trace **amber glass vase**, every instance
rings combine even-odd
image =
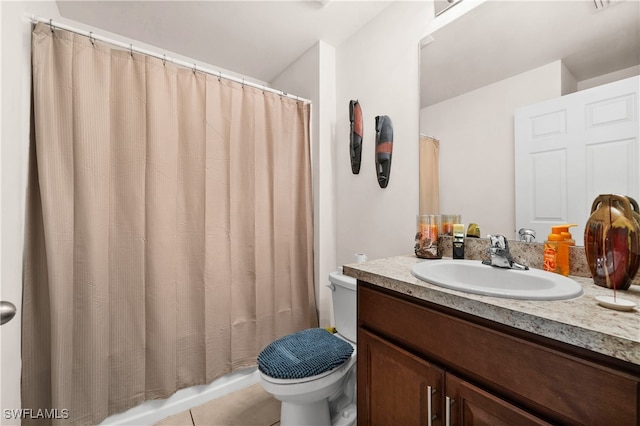
[[[625,196],[614,194],[604,194],[597,196],[592,205],[591,213],[585,228],[585,248],[586,258],[595,284],[616,290],[624,290],[628,289],[640,265],[640,225],[638,218],[637,203]]]

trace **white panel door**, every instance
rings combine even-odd
[[[536,230],[536,241],[544,241],[552,225],[564,223],[575,223],[579,225],[571,231],[578,245],[583,245],[584,227],[589,216],[592,202],[598,194],[617,193],[630,196],[638,200],[640,196],[639,100],[640,76],[637,76],[518,109],[515,113],[515,171],[516,229],[529,228]]]

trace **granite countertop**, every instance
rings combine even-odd
[[[517,300],[477,295],[439,287],[419,280],[411,274],[411,268],[415,263],[425,261],[433,262],[438,260],[423,260],[412,254],[372,260],[362,263],[344,265],[342,273],[360,280],[407,295],[444,306],[533,333],[640,365],[640,287],[632,285],[629,290],[618,292],[618,297],[635,302],[637,306],[633,310],[622,312],[601,307],[594,298],[598,296],[612,296],[612,291],[595,285],[591,278],[569,276],[583,286],[584,294],[574,299],[554,301],[537,301]]]

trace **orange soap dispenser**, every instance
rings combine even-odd
[[[575,246],[575,241],[572,237],[572,235],[569,231],[569,228],[572,227],[577,226],[577,224],[565,224],[559,226],[560,231],[568,245],[571,246]]]
[[[562,229],[568,227],[565,225],[558,225],[556,226],[552,226],[552,230],[544,244],[544,248],[543,269],[546,271],[555,272],[567,276],[569,275],[569,242],[565,240]]]

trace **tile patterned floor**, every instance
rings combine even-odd
[[[280,402],[264,391],[258,383],[249,387],[214,400],[202,405],[169,417],[158,422],[153,426],[270,426],[279,425],[280,413]]]

